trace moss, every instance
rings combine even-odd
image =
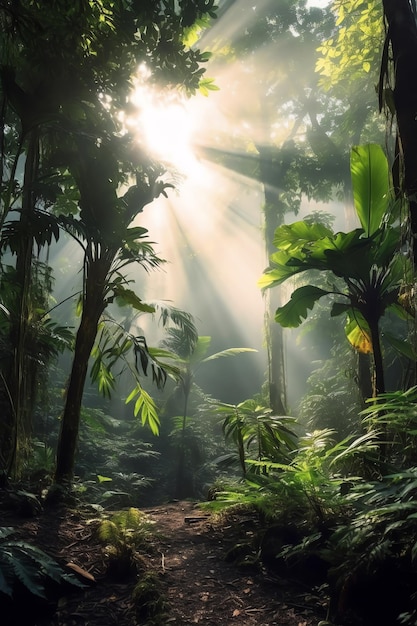
[[[166,623],[168,606],[161,588],[161,583],[157,574],[153,572],[148,572],[143,575],[133,590],[132,597],[134,603],[136,616],[139,623],[149,626],[161,626]]]

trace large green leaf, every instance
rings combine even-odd
[[[390,179],[387,159],[381,146],[377,144],[366,144],[352,147],[350,163],[355,209],[366,235],[371,236],[380,226],[389,204],[389,189]]]
[[[294,291],[289,301],[283,306],[278,308],[275,315],[275,320],[284,327],[298,327],[307,316],[308,314],[308,310],[312,309],[316,301],[325,295],[332,293],[314,286],[309,285],[298,288]]]
[[[258,285],[263,291],[281,284],[291,277],[310,268],[312,267],[304,267],[304,263],[305,255],[299,251],[299,255],[297,258],[285,251],[279,251],[270,255],[271,267],[266,270],[265,271],[258,281]]]
[[[374,249],[374,263],[380,267],[384,267],[391,263],[394,257],[396,252],[398,252],[401,244],[401,233],[399,229],[391,227],[388,228],[380,229],[374,233],[373,239]],[[406,263],[405,256],[404,259],[402,273],[404,274]]]
[[[333,232],[322,224],[318,223],[309,223],[305,221],[300,221],[287,225],[283,225],[277,228],[274,234],[273,244],[280,250],[284,250],[293,254],[301,247],[307,243],[328,237],[329,238],[333,237]]]
[[[205,358],[202,362],[207,362],[213,360],[224,357],[234,356],[241,353],[250,352],[257,352],[257,350],[252,348],[230,348],[218,352]]]
[[[196,343],[193,351],[189,358],[189,362],[193,365],[201,363],[205,357],[209,349],[211,342],[211,336],[199,336]]]

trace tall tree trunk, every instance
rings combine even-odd
[[[31,430],[31,392],[33,379],[36,375],[36,366],[28,360],[28,342],[27,335],[29,319],[30,298],[33,270],[33,238],[31,226],[31,217],[37,200],[33,190],[39,167],[39,140],[38,133],[35,128],[29,133],[26,153],[23,184],[22,207],[20,218],[20,240],[16,263],[16,299],[11,315],[10,340],[12,352],[11,366],[6,384],[8,391],[10,404],[9,409],[4,417],[4,425],[7,437],[2,438],[2,449],[1,456],[5,463],[5,468],[8,474],[14,476],[18,473],[21,460],[21,454],[25,449]]]
[[[57,449],[57,454],[55,476],[55,482],[64,485],[70,485],[72,481],[74,470],[76,450],[78,439],[82,401],[90,356],[97,334],[98,324],[105,307],[105,293],[107,279],[112,260],[99,258],[90,263],[86,280],[85,295],[81,319],[76,338],[74,354],[71,372],[67,390],[65,406],[62,418]]]
[[[179,499],[192,495],[190,488],[190,485],[185,484],[185,473],[186,451],[186,440],[187,418],[189,397],[191,390],[191,376],[188,372],[183,385],[184,401],[181,434],[178,450],[178,458],[176,479],[175,488],[175,497]]]
[[[394,69],[395,74],[394,99],[400,144],[404,169],[404,190],[409,202],[410,222],[413,250],[414,267],[417,267],[417,114],[417,80],[416,76],[417,68],[417,29],[414,3],[410,0],[383,0],[383,6],[388,26],[388,32],[387,36],[391,43]]]
[[[286,415],[286,387],[285,374],[283,329],[275,320],[275,311],[281,304],[280,288],[269,291],[266,297],[265,328],[268,358],[268,375],[269,397],[270,406],[274,414],[281,415]],[[265,247],[268,260],[272,253],[276,251],[273,241],[276,228],[284,223],[285,208],[278,198],[277,186],[281,175],[279,164],[273,159],[277,151],[275,147],[265,146],[257,146],[260,159],[260,176],[264,189],[264,211]]]

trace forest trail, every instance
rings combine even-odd
[[[149,538],[137,554],[141,564],[141,571],[138,575],[122,581],[112,579],[107,572],[108,563],[103,544],[98,537],[99,518],[92,519],[91,510],[46,507],[34,517],[25,520],[9,511],[3,511],[3,524],[14,528],[18,538],[35,545],[57,560],[60,564],[73,563],[95,578],[95,582],[82,591],[78,590],[60,599],[48,616],[35,616],[30,606],[20,606],[21,614],[13,612],[6,626],[19,626],[23,623],[38,626],[191,626],[197,624],[204,626],[317,626],[325,616],[325,600],[306,589],[297,588],[289,581],[277,578],[270,578],[254,564],[240,567],[226,557],[240,542],[250,541],[257,529],[257,517],[246,513],[216,517],[210,516],[195,503],[184,501],[141,509],[151,523]],[[157,596],[164,602],[164,613],[162,618],[137,617],[132,597],[135,586],[149,573],[156,580]]]
[[[153,557],[153,568],[159,572],[165,586],[169,610],[168,624],[187,626],[198,624],[209,626],[316,626],[322,617],[314,616],[312,608],[305,605],[306,594],[295,595],[294,588],[290,599],[289,590],[279,586],[276,581],[265,582],[254,567],[239,568],[225,560],[227,554],[241,537],[249,539],[253,532],[253,518],[243,515],[237,522],[217,524],[196,505],[190,502],[179,502],[149,509],[145,511],[154,522],[158,540],[158,556]],[[237,534],[235,523],[240,527]]]

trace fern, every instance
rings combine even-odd
[[[112,546],[119,551],[123,551],[128,548],[132,549],[142,542],[148,534],[151,524],[146,515],[137,508],[132,507],[125,511],[121,511],[115,514],[109,519],[102,520],[99,527],[99,536],[100,540]]]
[[[15,530],[4,526],[0,531],[0,592],[12,598],[16,583],[20,582],[32,595],[42,598],[46,598],[46,586],[49,580],[59,584],[65,582],[74,586],[83,588],[84,586],[78,579],[71,574],[66,572],[57,562],[43,551],[35,546],[22,541],[7,539]]]
[[[101,521],[98,531],[100,540],[107,544],[107,553],[109,558],[108,573],[119,579],[125,578],[137,572],[137,559],[135,553],[140,544],[145,544],[149,537],[149,533],[150,523],[146,515],[136,508],[131,507],[127,510],[116,513],[109,519],[105,519]]]

